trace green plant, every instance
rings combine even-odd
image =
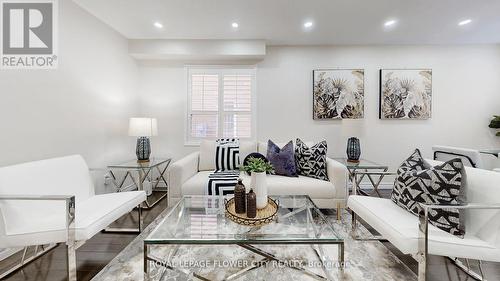
[[[263,159],[259,158],[250,157],[248,163],[247,161],[247,165],[242,166],[243,170],[249,173],[254,172],[258,173],[267,172],[271,172],[274,170],[272,165],[270,163]]]
[[[500,129],[500,114],[499,116],[495,115],[493,119],[491,121],[489,125],[490,128],[496,129]],[[500,136],[500,131],[495,135]]]

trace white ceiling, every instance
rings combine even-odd
[[[349,44],[449,44],[500,43],[500,0],[304,0],[73,0],[129,39],[264,39],[270,45],[304,45]],[[387,19],[398,19],[396,26],[390,30],[385,30],[383,24]],[[304,32],[303,24],[306,20],[314,22],[313,29]],[[458,21],[471,18],[473,23],[463,26],[457,26]],[[165,26],[161,30],[152,25],[156,20]],[[240,25],[236,31],[231,26],[232,21]]]

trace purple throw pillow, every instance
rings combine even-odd
[[[288,142],[284,147],[280,149],[275,143],[268,139],[267,156],[268,160],[274,168],[275,174],[280,175],[292,177],[298,177],[297,170],[295,160],[295,154],[293,145],[293,141]]]

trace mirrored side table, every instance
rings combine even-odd
[[[145,190],[145,184],[151,185],[151,191],[142,207],[144,209],[150,209],[168,195],[168,183],[164,175],[171,162],[171,158],[151,158],[149,162],[138,162],[137,159],[114,165],[109,165],[108,169],[117,192],[121,192],[129,189],[131,185],[135,187],[138,190]],[[159,193],[160,197],[154,196],[157,199],[152,202],[151,203],[150,198],[155,193]],[[120,177],[115,176],[119,170],[125,173]],[[125,186],[127,179],[131,180],[132,184]]]

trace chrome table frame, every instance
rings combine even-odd
[[[145,166],[137,165],[136,167],[120,165],[109,165],[108,167],[109,173],[112,178],[112,180],[117,192],[121,192],[127,189],[129,186],[123,187],[128,177],[130,178],[133,186],[139,190],[144,190],[144,182],[148,179],[153,184],[152,189],[153,192],[164,192],[157,200],[150,204],[147,198],[140,208],[145,209],[150,209],[163,199],[168,196],[168,182],[165,178],[164,175],[171,163],[172,159],[170,158],[166,158],[151,166]],[[125,175],[118,182],[118,180],[113,170],[126,170]],[[154,170],[158,171],[158,177],[154,180],[151,178]],[[159,190],[158,185],[162,183],[166,186]],[[137,172],[138,179],[136,180],[132,173]]]
[[[76,273],[76,249],[78,246],[75,240],[75,232],[74,228],[75,218],[75,196],[69,195],[0,195],[0,200],[19,201],[65,201],[66,205],[65,207],[66,217],[66,225],[67,237],[66,246],[67,260],[66,258],[68,281],[76,281],[77,276]],[[25,260],[25,255],[28,247],[25,248],[22,261],[6,272],[0,275],[0,280],[20,269],[25,265],[33,261],[54,248],[56,247],[54,245],[44,249],[38,253],[35,249],[35,255]]]

